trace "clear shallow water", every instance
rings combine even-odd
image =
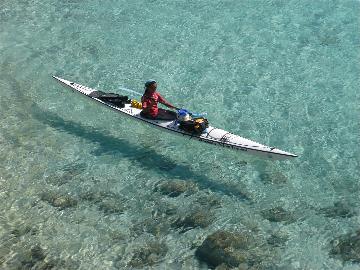
[[[261,247],[273,234],[286,237],[279,246],[267,244],[263,264],[277,269],[359,269],[359,264],[345,263],[329,255],[329,243],[337,236],[359,229],[359,89],[359,1],[289,1],[227,1],[220,3],[177,1],[112,1],[98,5],[90,1],[3,1],[0,10],[0,91],[1,95],[0,156],[0,266],[6,269],[37,267],[44,262],[51,263],[58,268],[102,269],[131,268],[134,257],[146,244],[155,242],[166,248],[155,265],[144,264],[139,268],[188,269],[207,269],[194,256],[195,250],[210,233],[220,229],[251,231]],[[72,93],[50,78],[54,74],[100,89],[117,91],[121,86],[141,91],[143,81],[149,78],[158,79],[160,92],[172,102],[199,111],[208,111],[211,124],[258,141],[297,153],[300,158],[286,162],[271,162],[242,156],[238,153],[176,138],[141,125],[125,119]],[[181,233],[181,228],[171,226],[174,220],[197,208],[209,210],[213,218],[207,226]],[[169,197],[156,190],[157,185],[173,179],[188,181],[198,188],[188,196]],[[280,206],[292,214],[292,222],[271,222],[264,218],[263,210]],[[320,211],[338,202],[348,205],[351,217],[325,215]],[[29,262],[29,252],[38,259]],[[40,246],[40,256],[32,254]]]

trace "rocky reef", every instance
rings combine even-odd
[[[61,210],[62,210],[66,208],[75,207],[78,203],[77,199],[68,194],[59,194],[51,191],[49,192],[44,192],[40,195],[40,199],[48,203],[54,207],[58,208]]]
[[[280,222],[291,223],[295,221],[296,220],[295,217],[292,212],[290,212],[281,207],[278,206],[270,209],[266,209],[261,211],[261,214],[263,217],[271,222]]]
[[[49,255],[39,244],[35,244],[31,246],[26,245],[20,248],[14,256],[3,262],[0,266],[1,269],[34,269],[39,270],[62,269],[67,269],[69,270],[78,269],[79,265],[78,263],[72,260],[63,260]]]
[[[192,182],[183,180],[173,180],[169,181],[165,181],[160,183],[156,186],[154,191],[159,192],[164,195],[166,195],[170,197],[176,197],[182,194],[189,195],[190,195],[198,191],[198,188],[196,184]]]
[[[262,249],[257,248],[258,244],[250,232],[235,232],[220,230],[209,235],[196,250],[195,255],[200,261],[206,263],[210,268],[223,269],[235,268],[240,269],[266,269],[267,266],[262,262],[268,255],[268,250],[265,243],[261,244]]]
[[[344,202],[338,201],[339,202],[335,202],[332,206],[321,208],[317,211],[318,213],[330,218],[349,218],[355,215],[356,214],[352,208],[351,209],[350,205]]]
[[[214,218],[213,214],[205,209],[201,208],[202,209],[199,208],[191,212],[185,216],[177,219],[172,225],[173,228],[177,228],[181,230],[181,232],[185,232],[194,228],[200,227],[201,228],[205,228],[211,224],[214,219]]]
[[[137,236],[140,235],[145,232],[153,235],[157,237],[163,234],[167,234],[169,231],[171,226],[169,220],[166,219],[161,217],[156,217],[154,218],[150,217],[145,219],[134,224],[134,225],[131,229],[132,233]]]
[[[133,256],[128,264],[130,267],[137,268],[142,268],[145,266],[150,266],[154,265],[158,262],[164,258],[168,250],[167,246],[163,243],[155,241],[153,241],[145,244],[144,246],[134,250]]]

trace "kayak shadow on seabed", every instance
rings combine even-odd
[[[105,154],[119,154],[121,157],[126,158],[132,162],[137,163],[144,168],[155,171],[159,173],[165,173],[172,177],[180,178],[184,180],[191,180],[197,183],[200,187],[205,189],[208,188],[214,192],[237,197],[238,199],[250,202],[250,198],[243,192],[233,186],[227,186],[223,183],[220,184],[204,175],[199,174],[195,172],[188,166],[179,164],[167,157],[158,153],[152,149],[145,148],[141,146],[135,145],[125,140],[113,136],[89,126],[86,126],[70,120],[66,120],[52,112],[42,110],[36,103],[33,103],[31,107],[31,115],[37,120],[56,129],[97,144],[97,149],[91,153],[98,156]],[[179,170],[171,171],[168,168],[181,167]],[[144,153],[146,154],[146,158],[144,158]]]

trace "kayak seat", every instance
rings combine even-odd
[[[142,111],[140,112],[140,116],[147,119],[154,120],[160,120],[167,121],[174,120],[177,118],[177,114],[175,112],[168,110],[160,108],[158,110],[158,115],[155,117],[152,116],[148,114],[146,114]]]

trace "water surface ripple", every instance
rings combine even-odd
[[[0,7],[0,269],[202,269],[240,266],[241,269],[360,269],[360,256],[359,111],[360,1],[204,1],[143,1],[110,1],[98,3],[91,1],[21,1],[3,0]],[[52,79],[50,75],[57,75],[97,89],[120,92],[123,87],[141,92],[144,80],[154,77],[159,83],[159,91],[171,102],[199,112],[206,111],[211,124],[248,138],[298,154],[299,158],[290,161],[272,162],[172,136],[124,118],[73,93]]]

